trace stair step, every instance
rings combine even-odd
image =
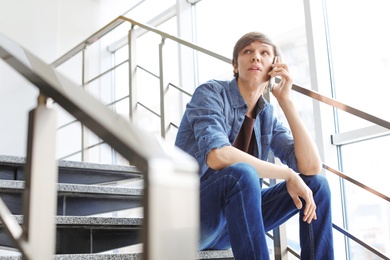
[[[138,196],[143,196],[143,188],[141,187],[138,188],[132,187],[111,186],[107,185],[92,185],[74,184],[70,184],[58,183],[58,193],[64,195],[71,195],[76,193],[79,194],[92,194],[115,195]],[[22,181],[0,180],[0,190],[6,190],[18,192],[23,191],[25,183],[26,182]]]
[[[142,207],[142,203],[143,187],[124,187],[93,185],[66,184],[58,183],[57,215],[66,215],[81,216],[97,214],[135,208]],[[24,181],[20,181],[0,180],[0,193],[1,197],[12,213],[16,215],[22,214],[22,194],[24,190]]]
[[[126,218],[104,217],[87,217],[65,216],[67,217],[56,216],[57,231],[56,254],[62,255],[57,255],[55,259],[100,259],[98,257],[104,257],[101,259],[142,259],[140,258],[128,258],[131,257],[140,257],[141,253],[135,254],[97,254],[95,253],[121,248],[142,243],[141,236],[142,218]],[[230,250],[208,250],[198,252],[199,259],[227,259],[233,256]],[[0,245],[4,247],[14,248],[13,242],[3,228],[0,228]],[[23,223],[23,216],[14,216],[20,225]],[[122,256],[126,258],[119,258]]]
[[[76,254],[97,253],[124,247],[141,243],[142,218],[128,218],[106,217],[90,217],[68,216],[56,216],[57,231],[56,236],[56,254]],[[4,228],[0,226],[0,246],[12,248],[15,248],[14,243]],[[23,216],[17,215],[15,218],[19,224],[23,224]]]
[[[142,179],[142,174],[135,166],[115,165],[69,161],[63,161],[58,161],[59,173],[58,182],[61,183],[94,184],[112,182],[132,179],[137,180]],[[24,168],[26,161],[24,157],[10,156],[0,155],[0,179],[9,180],[24,180]]]
[[[115,253],[109,254],[104,253],[102,254],[66,254],[56,255],[52,258],[55,260],[142,260],[142,253],[131,253],[119,254]],[[197,259],[203,260],[208,259],[217,259],[221,260],[226,259],[234,259],[231,249],[227,250],[213,250],[199,251]],[[5,256],[0,259],[5,260],[20,260],[23,258],[20,256]]]

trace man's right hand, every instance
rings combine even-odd
[[[302,179],[297,173],[290,169],[291,171],[290,177],[286,181],[287,189],[290,195],[293,200],[295,205],[298,209],[302,209],[303,205],[301,199],[303,199],[306,203],[304,211],[304,215],[303,220],[310,224],[313,219],[315,220],[317,219],[316,212],[316,206],[311,189],[308,187]]]

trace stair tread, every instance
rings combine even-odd
[[[124,253],[120,254],[116,253],[102,253],[98,254],[71,254],[55,255],[54,259],[57,260],[91,260],[123,260],[121,259],[128,260],[142,260],[142,253]],[[198,255],[197,259],[208,259],[229,258],[233,258],[233,255],[231,249],[225,250],[210,250],[198,251],[197,255]],[[10,256],[8,257],[4,257],[4,260],[20,260],[22,256]]]
[[[98,170],[106,171],[127,172],[134,172],[141,173],[135,166],[121,165],[109,164],[95,163],[83,162],[63,160],[58,160],[58,166],[61,168],[75,168],[79,169]],[[24,157],[4,155],[0,155],[0,164],[1,164],[24,165],[26,162],[26,158]]]
[[[143,218],[139,217],[111,217],[89,216],[56,216],[56,225],[59,226],[69,225],[86,226],[99,226],[103,227],[118,226],[141,227]],[[14,215],[14,219],[15,218],[19,224],[23,223],[23,215]],[[0,220],[0,226],[2,223]]]
[[[119,181],[138,180],[143,180],[143,174],[139,171],[137,167],[129,165],[121,165],[109,164],[95,163],[61,160],[57,160],[58,168],[58,182],[61,183],[94,184],[105,183],[110,183]],[[13,180],[24,180],[24,173],[26,161],[26,157],[0,155],[0,179]]]
[[[123,187],[104,185],[91,185],[77,184],[73,184],[57,183],[57,190],[59,194],[81,193],[92,194],[116,195],[143,196],[143,187]],[[25,186],[25,182],[23,181],[4,180],[0,180],[0,190],[9,191],[23,191]]]

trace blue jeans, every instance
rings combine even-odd
[[[296,208],[294,203],[287,191],[286,183],[282,182],[269,188],[262,189],[257,172],[252,166],[244,163],[237,163],[217,172],[206,172],[201,181],[200,193],[201,217],[201,232],[199,250],[212,249],[225,249],[232,248],[235,259],[241,260],[260,259],[270,259],[266,239],[266,232],[280,225],[299,212],[300,226],[301,259],[329,260],[334,259],[330,196],[328,181],[322,175],[310,176],[300,175],[306,184],[311,188],[317,207],[316,211],[317,219],[308,224],[302,220],[304,206],[301,211]]]

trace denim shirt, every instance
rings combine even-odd
[[[206,163],[207,154],[213,149],[233,145],[237,137],[243,123],[248,107],[245,101],[239,91],[236,79],[229,81],[223,81],[211,80],[199,86],[195,91],[190,102],[188,103],[180,125],[176,139],[175,145],[191,155],[198,161],[200,168],[200,177],[210,168]],[[268,160],[268,155],[270,151],[283,162],[298,173],[297,161],[295,156],[294,143],[291,133],[273,114],[273,106],[270,104],[261,96],[257,105],[257,113],[254,128],[254,132],[256,140],[255,147],[254,156],[262,160]]]

